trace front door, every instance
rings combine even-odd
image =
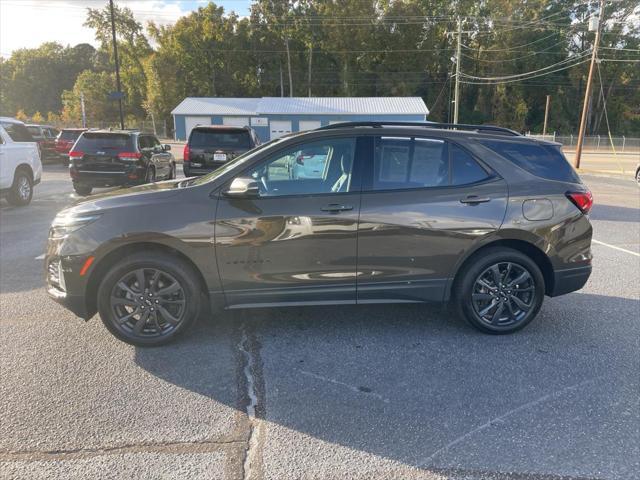
[[[353,172],[356,139],[341,137],[297,144],[279,152],[238,176],[251,177],[259,182],[260,192],[256,198],[230,198],[221,193],[218,202],[215,225],[215,238],[217,262],[228,307],[254,304],[295,304],[356,303],[356,251],[360,180]],[[304,168],[308,160],[311,167]]]
[[[475,242],[499,229],[505,214],[508,197],[506,183],[487,169],[462,147],[441,139],[421,137],[371,137],[367,149],[369,159],[365,168],[358,240],[358,303],[385,301],[442,301],[448,283],[453,275],[456,262]]]

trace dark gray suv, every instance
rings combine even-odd
[[[432,302],[453,302],[462,317],[484,332],[498,334],[514,332],[528,324],[537,315],[545,295],[555,296],[581,289],[591,273],[591,226],[587,215],[592,204],[592,196],[563,156],[557,144],[531,139],[500,127],[422,123],[357,123],[334,125],[274,140],[237,158],[207,176],[151,184],[95,196],[60,212],[51,226],[45,265],[48,293],[84,320],[98,312],[107,328],[121,340],[137,345],[158,345],[168,342],[191,326],[206,301],[215,309],[297,305]]]

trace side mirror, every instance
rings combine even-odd
[[[259,196],[259,185],[257,181],[250,177],[236,177],[231,183],[227,189],[223,193],[225,196],[237,198],[254,198]]]
[[[167,144],[163,144],[162,147],[164,151],[170,151],[171,149],[171,145]]]

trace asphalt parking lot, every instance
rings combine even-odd
[[[299,308],[243,311],[201,318],[197,328],[171,346],[145,350],[120,343],[107,332],[97,317],[85,323],[48,299],[43,288],[41,259],[49,225],[56,212],[75,199],[65,168],[48,165],[31,206],[16,209],[2,202],[0,215],[0,478],[336,479],[583,479],[639,479],[640,475],[640,191],[631,178],[584,175],[594,194],[594,273],[583,291],[546,300],[538,319],[516,335],[496,337],[479,334],[440,307],[415,305]]]

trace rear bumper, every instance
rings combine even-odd
[[[209,163],[205,166],[198,167],[194,167],[188,162],[183,163],[183,170],[186,177],[193,176],[199,176],[207,174],[223,166],[226,162],[221,162]]]
[[[580,289],[585,285],[591,274],[592,270],[592,266],[590,265],[580,267],[558,270],[554,271],[554,282],[553,289],[548,295],[552,297],[563,295]]]
[[[72,177],[73,182],[76,183],[93,187],[106,187],[115,186],[134,185],[143,182],[146,173],[144,168],[137,168],[124,171],[117,171],[113,172],[107,171],[89,171],[77,170]]]

